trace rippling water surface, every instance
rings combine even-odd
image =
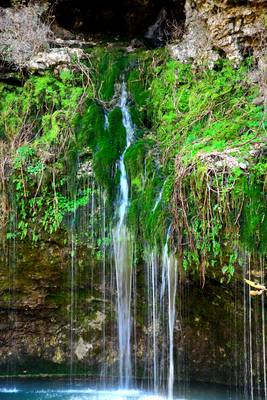
[[[72,386],[65,383],[37,381],[30,382],[16,382],[5,384],[0,382],[0,400],[163,400],[168,399],[162,395],[156,395],[144,390],[132,389],[128,390],[120,389],[96,389],[90,384],[79,384]],[[213,386],[198,386],[190,389],[186,396],[173,395],[175,400],[239,400],[243,399],[243,395],[237,395],[233,389],[230,393],[229,389]]]

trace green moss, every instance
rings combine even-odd
[[[126,67],[127,67],[128,61],[127,53],[118,49],[114,49],[108,52],[106,48],[99,47],[89,52],[89,56],[94,69],[92,72],[93,81],[95,85],[97,93],[97,97],[104,101],[107,101],[111,99],[114,93],[115,84],[124,72]]]
[[[108,129],[104,129],[104,113],[102,108],[94,102],[88,108],[79,125],[79,136],[82,137],[82,142],[90,146],[93,150],[93,160],[94,172],[97,180],[108,192],[111,197],[113,197],[115,189],[114,184],[115,171],[116,163],[120,156],[125,145],[125,129],[122,124],[122,117],[120,109],[116,108],[109,113],[109,125]]]
[[[266,194],[263,189],[262,185],[257,184],[253,176],[251,177],[242,179],[239,185],[241,188],[244,198],[244,205],[241,216],[240,227],[240,240],[245,249],[251,252],[255,251],[260,254],[266,254],[267,221],[266,218],[267,209]]]
[[[48,232],[53,232],[63,225],[64,217],[80,207],[84,207],[89,200],[89,193],[83,190],[76,178],[77,162],[81,154],[82,160],[92,161],[95,179],[107,193],[111,205],[117,193],[119,177],[116,166],[125,146],[125,135],[120,108],[116,107],[108,114],[109,126],[105,130],[103,102],[107,109],[115,91],[115,84],[124,74],[130,96],[129,106],[133,120],[136,126],[135,141],[126,152],[125,161],[130,183],[131,200],[128,218],[129,225],[136,235],[137,246],[141,249],[143,242],[163,243],[167,228],[172,221],[174,232],[173,243],[182,253],[184,268],[215,268],[220,265],[228,265],[227,273],[231,273],[236,261],[236,249],[242,247],[259,253],[263,251],[263,244],[266,231],[264,200],[266,183],[266,159],[263,148],[259,157],[251,156],[251,148],[261,142],[266,123],[263,117],[263,107],[254,105],[252,101],[257,95],[257,90],[247,84],[247,74],[253,66],[250,59],[235,70],[229,61],[221,61],[214,70],[200,68],[196,70],[189,64],[183,64],[170,58],[166,50],[140,51],[134,54],[129,54],[117,49],[98,48],[88,50],[91,85],[83,97],[82,74],[65,71],[57,78],[50,73],[29,78],[23,87],[16,88],[5,85],[0,85],[1,99],[0,135],[4,143],[10,143],[26,121],[32,132],[31,140],[23,144],[12,154],[13,172],[10,185],[16,188],[16,199],[18,210],[18,229],[21,239],[30,234],[34,241],[39,235],[32,226],[38,226]],[[203,157],[230,154],[242,167],[212,170]]]
[[[127,151],[125,155],[125,161],[129,175],[130,175],[131,179],[135,178],[143,172],[143,170],[145,163],[146,157],[148,154],[149,150],[151,150],[155,142],[151,139],[141,139],[137,141],[127,150]]]
[[[185,66],[175,61],[169,61],[164,69],[152,80],[149,107],[161,146],[168,148],[168,157],[172,158],[179,152],[185,160],[190,160],[200,151],[210,152],[215,150],[221,151],[236,145],[240,146],[244,143],[243,152],[247,151],[246,142],[256,140],[262,129],[263,115],[262,107],[253,105],[251,100],[255,94],[254,90],[246,85],[246,78],[249,66],[245,64],[235,71],[229,62],[225,62],[220,70],[204,70],[194,73],[190,71],[190,66]]]
[[[24,238],[29,234],[33,241],[37,241],[42,230],[51,233],[57,230],[62,223],[64,214],[76,208],[71,203],[68,191],[72,179],[77,157],[77,148],[73,131],[79,113],[78,105],[83,92],[81,85],[81,79],[76,76],[72,79],[56,78],[53,74],[47,73],[42,76],[32,76],[25,83],[23,87],[11,88],[7,85],[1,85],[1,97],[0,106],[1,112],[0,129],[5,140],[6,151],[13,167],[12,174],[9,178],[9,196],[14,198],[18,221],[17,228],[17,237]],[[13,235],[10,227],[7,233],[8,238]],[[78,200],[77,205],[83,200],[84,194]]]

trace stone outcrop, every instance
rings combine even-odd
[[[62,48],[56,48],[49,50],[51,51],[37,53],[37,55],[32,57],[27,66],[28,69],[34,71],[38,71],[53,68],[60,66],[64,67],[76,62],[80,60],[85,57],[83,50],[79,48],[71,48],[66,47]]]
[[[86,248],[78,247],[73,286],[71,280],[71,261],[69,255],[70,249],[63,238],[55,237],[45,240],[34,248],[25,242],[17,243],[16,254],[12,254],[12,248],[0,253],[0,374],[15,373],[20,375],[69,373],[71,358],[76,374],[80,371],[94,374],[99,374],[105,358],[107,370],[117,368],[117,330],[115,314],[116,304],[115,287],[110,287],[110,278],[107,264],[106,269],[107,276],[104,288],[102,266]],[[198,380],[210,382],[230,383],[236,367],[243,356],[242,351],[234,355],[233,331],[236,339],[235,346],[241,349],[243,341],[242,282],[236,284],[236,295],[230,285],[218,285],[217,281],[207,276],[205,289],[189,277],[179,287],[179,300],[175,325],[175,361],[180,367],[180,378]],[[148,302],[146,288],[142,289],[145,271],[144,266],[140,265],[136,268],[139,291],[136,305],[138,316],[136,327],[136,359],[141,375],[146,369],[146,362],[151,362],[153,356],[148,347],[148,341],[152,340],[152,326],[147,317],[144,305]],[[74,297],[73,312],[71,314],[71,289]],[[107,295],[104,300],[104,289]],[[105,325],[105,336],[102,334]],[[74,332],[71,336],[71,326]]]
[[[267,33],[266,25],[267,3],[263,0],[177,0],[164,2],[153,0],[125,0],[121,2],[104,0],[99,3],[88,3],[77,0],[60,0],[53,4],[52,11],[55,15],[55,19],[52,25],[54,35],[45,31],[45,41],[49,39],[52,50],[39,50],[39,54],[33,53],[28,67],[33,70],[52,68],[59,64],[68,64],[73,56],[82,57],[81,48],[94,45],[91,35],[96,38],[104,34],[119,37],[127,38],[139,37],[144,39],[150,45],[162,45],[167,39],[176,39],[175,43],[169,46],[172,56],[184,62],[195,60],[198,64],[205,60],[212,67],[221,56],[229,58],[238,65],[243,58],[248,55],[253,55],[260,60],[266,49]],[[44,14],[44,21],[47,10],[47,2],[42,0],[43,7],[39,6],[30,7],[27,14],[21,9],[17,9],[12,13],[11,9],[2,9],[0,20],[4,26],[8,16],[14,23],[12,15],[17,16],[18,20],[15,31],[20,29],[24,37],[22,42],[18,35],[11,39],[16,41],[18,50],[14,57],[19,60],[28,48],[27,41],[29,29],[26,24],[33,30],[33,24],[29,23],[27,15],[37,10],[35,17],[37,23],[42,9]],[[41,44],[44,48],[44,40],[41,34]],[[21,16],[24,16],[25,23],[21,24]],[[25,43],[24,48],[20,43]],[[47,29],[43,23],[43,29]]]
[[[208,59],[213,63],[221,54],[232,60],[237,64],[242,60],[244,56],[253,54],[259,56],[263,51],[266,41],[266,23],[265,18],[267,11],[267,3],[263,0],[250,1],[216,0],[187,0],[185,6],[185,13],[186,17],[185,28],[185,32],[182,41],[171,47],[172,55],[182,61],[187,61],[193,58],[201,60]]]
[[[103,318],[98,306],[103,304],[95,300],[93,294],[94,288],[91,284],[90,274],[95,262],[91,261],[87,251],[79,250],[79,263],[84,266],[77,271],[76,279],[80,282],[78,287],[73,287],[70,278],[70,267],[69,248],[64,244],[64,238],[59,239],[55,237],[42,242],[41,247],[33,247],[26,243],[18,244],[15,254],[11,248],[1,248],[0,265],[1,269],[0,280],[0,375],[5,375],[5,370],[12,374],[10,366],[15,365],[14,373],[24,374],[41,373],[68,373],[71,354],[71,326],[75,326],[73,341],[73,353],[74,363],[84,360],[89,370],[96,371],[102,339],[101,327],[103,322]],[[75,298],[78,306],[73,310],[75,321],[71,323],[71,290],[75,291]],[[100,276],[96,276],[94,284],[98,291]],[[90,264],[90,268],[85,268]]]
[[[108,282],[114,282],[114,278],[105,266],[109,278],[103,282],[103,266],[97,256],[79,244],[75,261],[75,279],[71,281],[71,248],[67,237],[53,238],[42,238],[38,246],[33,247],[24,241],[0,252],[0,372],[9,371],[10,365],[17,365],[16,372],[27,374],[34,372],[57,373],[59,365],[61,371],[68,372],[71,355],[75,366],[82,362],[83,371],[99,372],[104,355],[109,367],[117,362],[116,324],[115,317],[116,301],[115,286],[108,286]],[[187,358],[189,369],[183,377],[217,382],[230,383],[234,368],[241,365],[243,339],[242,282],[235,282],[235,290],[229,285],[220,285],[212,273],[206,277],[206,288],[202,289],[193,276],[188,276],[179,289],[180,307],[175,324],[175,353],[178,360]],[[177,6],[177,24],[183,26],[184,14],[186,18],[185,30],[182,38],[174,45],[170,46],[173,56],[183,61],[208,59],[211,66],[223,55],[238,64],[246,54],[253,53],[257,56],[264,53],[265,30],[263,18],[266,10],[266,0],[249,1],[187,0],[185,4],[181,1],[173,1],[172,9],[167,8],[166,15]],[[163,32],[154,24],[162,9],[162,4],[154,10],[154,0],[134,0],[130,8],[130,1],[124,1],[124,6],[118,14],[122,21],[122,33],[142,35],[149,26],[154,26],[153,32]],[[78,40],[70,35],[67,48],[66,42],[58,40],[53,44],[60,47],[33,56],[27,67],[33,71],[69,65],[73,60],[85,57]],[[139,317],[136,326],[137,361],[142,372],[146,369],[145,363],[151,354],[144,357],[147,351],[147,340],[151,338],[151,330],[144,306],[147,300],[143,265],[137,265],[137,282],[139,289],[136,310]],[[67,16],[66,27],[77,32],[89,31],[85,19],[95,9],[88,7],[84,17],[81,13],[85,6],[74,1],[58,1],[57,18],[60,23],[60,5],[66,7],[61,17]],[[201,162],[220,168],[247,168],[228,152],[202,155]],[[94,20],[92,30],[101,29],[108,20],[107,29],[118,27],[112,26],[118,19],[107,5]],[[90,148],[84,152],[77,177],[93,174],[93,164],[88,160],[90,153]],[[266,89],[266,64],[261,57],[259,72],[250,79],[255,83],[264,82],[259,102],[263,102],[263,94]],[[111,102],[100,102],[109,111],[118,103],[117,90]],[[253,149],[255,156],[266,149],[262,147]],[[96,29],[97,23],[102,17],[102,25]],[[76,12],[69,18],[76,2]],[[102,338],[104,324],[106,337]],[[148,12],[153,9],[152,19]],[[235,343],[233,347],[233,331]]]

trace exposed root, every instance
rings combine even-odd
[[[173,196],[173,214],[174,224],[173,233],[175,245],[179,259],[183,259],[183,253],[187,250],[193,254],[194,262],[198,264],[198,268],[201,274],[201,284],[204,285],[206,268],[209,264],[209,259],[210,253],[220,255],[220,250],[217,248],[229,234],[234,235],[238,230],[240,217],[244,201],[242,194],[240,197],[232,196],[232,192],[235,187],[236,182],[232,170],[238,167],[245,173],[247,172],[247,165],[238,161],[234,155],[235,149],[230,149],[224,152],[200,153],[195,159],[194,163],[185,164],[181,156],[177,156],[176,161],[176,181]]]

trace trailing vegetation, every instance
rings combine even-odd
[[[182,269],[200,271],[203,279],[207,269],[214,271],[221,270],[229,278],[233,275],[242,250],[258,255],[264,254],[264,239],[267,235],[265,190],[266,186],[266,124],[262,107],[252,104],[258,89],[248,83],[247,76],[253,66],[251,59],[235,70],[227,60],[220,61],[214,70],[202,69],[194,70],[191,66],[170,59],[166,49],[127,54],[118,49],[97,48],[88,52],[89,63],[82,72],[63,70],[57,78],[53,73],[30,77],[21,88],[1,84],[1,109],[0,132],[1,143],[2,205],[2,230],[8,239],[14,235],[12,219],[17,221],[16,233],[21,240],[28,236],[34,242],[40,240],[45,231],[50,234],[59,230],[67,216],[90,203],[92,191],[87,179],[93,180],[107,192],[109,208],[112,208],[117,192],[118,176],[116,165],[125,145],[125,133],[118,101],[120,88],[117,84],[124,74],[131,99],[129,106],[136,126],[135,143],[127,150],[125,161],[130,181],[131,203],[127,221],[136,235],[140,258],[143,242],[160,247],[165,240],[168,227],[172,227],[172,242]],[[93,174],[82,178],[79,170],[85,164],[92,165]]]
[[[155,141],[162,175],[165,180],[162,203],[171,204],[173,241],[181,267],[188,269],[193,267],[200,271],[204,282],[205,272],[208,267],[222,267],[223,273],[232,277],[240,259],[240,251],[247,251],[257,254],[264,254],[264,241],[267,233],[266,212],[266,147],[264,139],[266,135],[266,123],[263,106],[254,105],[252,99],[257,96],[257,88],[249,85],[247,77],[253,61],[249,60],[237,70],[232,67],[229,61],[221,61],[214,70],[202,69],[193,71],[191,66],[167,59],[165,53],[157,54],[150,61],[145,56],[139,70],[141,79],[137,79],[135,70],[130,77],[130,85],[135,100],[143,114],[143,121],[149,120],[149,131]],[[153,214],[140,211],[140,220],[147,227]],[[156,216],[155,227],[163,226]],[[143,90],[140,90],[140,82],[143,82]],[[146,204],[142,198],[141,204]]]
[[[61,75],[57,78],[48,73],[43,76],[34,76],[27,80],[23,87],[11,87],[7,85],[1,85],[1,122],[0,126],[1,138],[2,206],[2,221],[8,239],[15,233],[22,239],[29,235],[32,241],[37,241],[42,231],[52,233],[58,229],[63,219],[64,214],[76,208],[68,191],[68,184],[70,184],[77,159],[77,147],[74,129],[79,110],[83,102],[85,89],[81,79],[75,80],[71,73],[63,71]],[[16,215],[17,224],[14,232],[10,231],[7,218]],[[76,200],[76,204],[83,204],[85,193],[80,192]]]

